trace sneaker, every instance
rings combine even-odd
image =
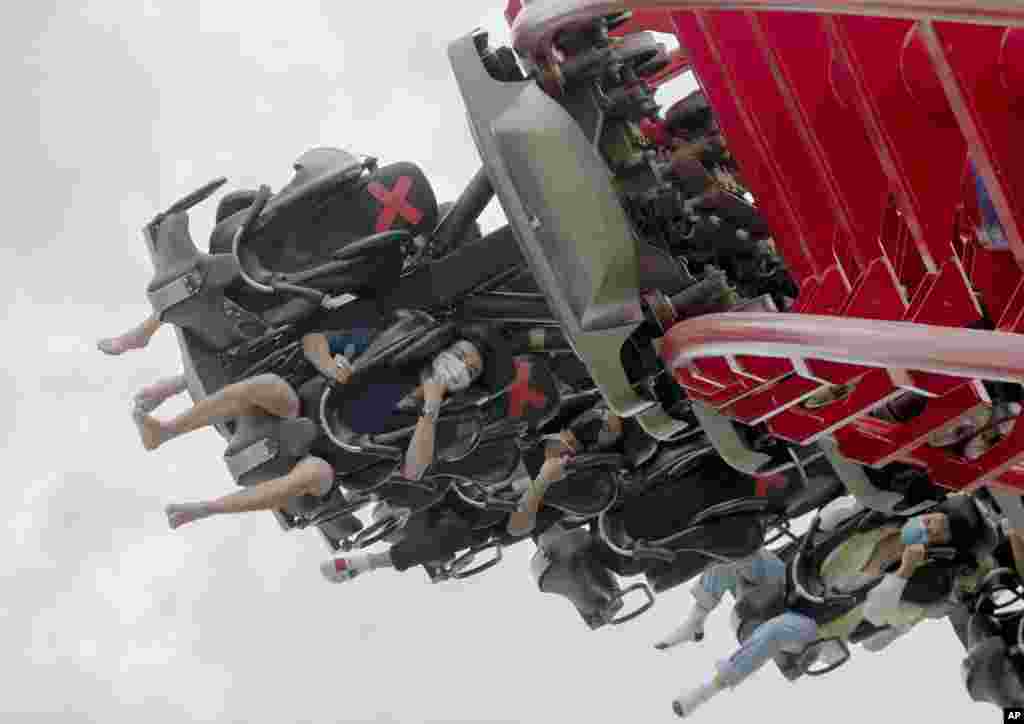
[[[927,443],[932,447],[951,447],[963,442],[977,431],[988,424],[992,417],[992,409],[988,407],[980,407],[963,415],[930,435]]]
[[[850,384],[832,385],[806,399],[802,405],[805,409],[812,410],[821,409],[831,404],[847,399],[855,387]]]
[[[354,556],[350,558],[338,558],[326,561],[320,565],[320,569],[325,578],[332,583],[339,583],[351,580],[369,568],[364,565],[360,565],[359,557]]]
[[[691,715],[702,705],[708,701],[723,689],[714,682],[704,685],[696,689],[673,700],[672,707],[674,712],[678,717],[683,718]]]
[[[653,646],[658,650],[666,650],[680,644],[692,642],[699,643],[704,639],[704,633],[703,626],[706,619],[699,617],[691,617],[683,624],[673,631],[666,637]]]
[[[963,455],[968,461],[975,461],[1012,432],[1017,417],[1021,411],[1021,405],[1017,403],[1010,403],[998,406],[992,410],[990,421],[994,423],[992,427],[972,437],[965,446]]]

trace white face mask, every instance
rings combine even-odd
[[[449,391],[460,391],[469,387],[473,380],[470,368],[461,358],[452,352],[444,351],[435,358],[432,367],[434,378],[439,382],[445,385]]]

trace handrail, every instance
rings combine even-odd
[[[802,2],[794,0],[534,0],[524,6],[516,17],[511,33],[514,47],[520,52],[538,59],[547,59],[554,34],[561,29],[627,10],[662,10],[668,11],[711,10],[781,11],[826,14],[856,15],[1006,26],[1024,26],[1024,5],[1013,0],[809,0]]]
[[[941,327],[921,324],[828,316],[761,312],[755,313],[727,313],[704,315],[677,323],[665,335],[661,355],[669,369],[681,367],[696,358],[732,355],[753,355],[797,360],[814,359],[872,367],[922,371],[964,378],[1024,383],[1024,335],[992,331]]]

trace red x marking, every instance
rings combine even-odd
[[[547,396],[529,385],[531,367],[530,363],[524,360],[518,359],[513,362],[516,368],[516,379],[508,390],[509,402],[509,414],[513,419],[522,417],[527,406],[543,409],[547,403]]]
[[[757,483],[756,492],[757,497],[766,497],[769,493],[770,489],[775,489],[784,490],[787,485],[787,481],[784,476],[778,474],[769,476],[761,476],[756,478]]]
[[[381,203],[381,209],[376,222],[376,232],[380,233],[390,229],[397,216],[401,215],[404,219],[414,225],[420,222],[423,216],[421,211],[407,202],[406,197],[414,182],[407,176],[401,176],[397,180],[393,189],[389,190],[382,184],[378,182],[372,182],[368,184],[367,189],[370,194]]]

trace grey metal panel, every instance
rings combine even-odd
[[[218,389],[223,385],[223,371],[213,355],[203,355],[202,351],[195,346],[187,332],[179,327],[174,325],[174,329],[182,359],[182,370],[185,376],[190,397],[194,403],[206,398],[211,385]],[[142,230],[143,239],[155,269],[157,263],[155,243],[151,231],[150,225],[146,225]],[[216,381],[206,380],[199,370],[200,367],[215,368]],[[229,440],[232,435],[224,423],[218,423],[215,428],[225,440]],[[199,353],[199,364],[194,356]],[[207,365],[201,364],[205,356]]]
[[[621,345],[642,320],[638,286],[639,272],[636,238],[615,193],[607,166],[570,115],[531,81],[508,83],[494,81],[483,67],[472,33],[448,45],[449,57],[466,106],[470,128],[496,194],[501,203],[529,267],[548,300],[549,306],[616,415],[633,416],[656,404],[641,398],[631,387],[619,361]]]

